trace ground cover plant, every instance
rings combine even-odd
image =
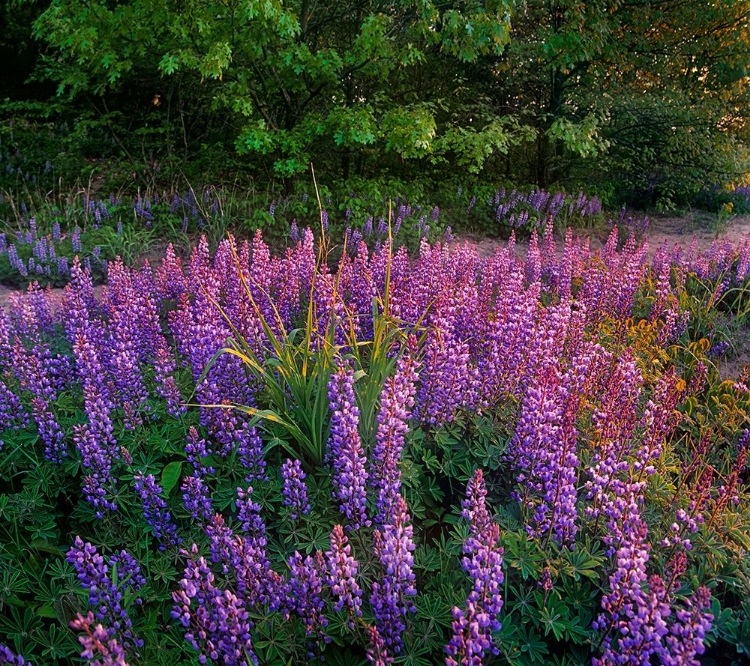
[[[472,247],[422,241],[417,255],[394,247],[387,232],[371,250],[362,239],[325,234],[322,215],[315,234],[306,228],[285,252],[273,253],[258,234],[251,243],[225,239],[212,254],[204,237],[184,263],[170,247],[161,261],[135,270],[113,260],[101,298],[94,295],[90,273],[76,260],[59,308],[48,291],[33,285],[0,315],[0,663],[197,664],[481,664],[694,664],[699,658],[738,663],[750,653],[747,473],[749,377],[721,380],[712,357],[711,314],[719,308],[746,321],[750,244],[715,244],[708,252],[662,247],[652,255],[633,237],[620,247],[616,228],[600,252],[569,232],[560,246],[552,225],[532,234],[527,256],[518,257],[513,238],[491,258],[480,258]]]

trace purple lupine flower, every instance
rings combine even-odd
[[[200,477],[206,474],[214,474],[214,468],[205,465],[203,459],[211,455],[212,452],[206,439],[200,438],[197,429],[192,425],[188,431],[185,448],[186,458],[189,463],[193,466],[193,475]]]
[[[81,234],[81,230],[76,226],[71,235],[72,250],[77,253],[83,252],[82,251]]]
[[[658,576],[652,576],[650,581],[646,573],[646,564],[649,558],[649,545],[647,541],[647,525],[640,515],[638,491],[643,485],[636,483],[626,490],[627,495],[621,498],[622,506],[621,519],[616,525],[613,520],[609,524],[614,533],[617,546],[616,557],[616,569],[609,578],[610,591],[603,596],[602,603],[603,613],[593,622],[593,628],[603,632],[603,655],[592,660],[593,666],[607,666],[611,664],[648,663],[651,655],[663,653],[662,638],[669,632],[665,619],[671,614],[667,596],[669,592]]]
[[[100,353],[95,344],[92,331],[86,330],[77,335],[73,343],[73,349],[76,360],[77,371],[83,385],[84,401],[84,407],[88,417],[92,434],[99,442],[102,447],[109,448],[115,444],[113,425],[111,419],[108,393],[102,383],[102,378],[107,376],[100,360]]]
[[[286,592],[283,578],[272,569],[267,552],[267,541],[265,525],[260,514],[261,506],[252,501],[252,488],[248,487],[247,492],[238,487],[237,494],[238,519],[246,536],[237,537],[228,545],[229,561],[236,572],[238,583],[238,592],[252,607],[259,604],[268,606],[272,610],[277,610],[285,606]]]
[[[58,422],[47,401],[43,398],[37,397],[31,398],[32,413],[38,429],[39,436],[45,447],[45,456],[48,460],[60,464],[67,456],[67,448],[64,439],[64,434]],[[16,416],[25,414],[22,410],[14,414]]]
[[[231,528],[225,524],[223,516],[216,512],[204,529],[209,540],[209,548],[211,555],[211,561],[215,564],[221,564],[223,574],[228,574],[236,564],[236,538]]]
[[[14,654],[8,647],[3,644],[0,644],[0,666],[32,666],[31,662],[27,662],[21,655]]]
[[[172,520],[166,501],[161,497],[162,489],[156,482],[154,475],[145,476],[142,472],[138,472],[134,478],[135,488],[142,500],[145,519],[153,529],[154,535],[160,542],[159,550],[164,550],[170,546],[178,545],[182,541],[177,534],[177,526]]]
[[[78,638],[83,648],[80,656],[88,661],[91,666],[127,666],[125,649],[118,642],[115,638],[111,637],[101,623],[95,625],[94,614],[89,611],[85,616],[80,613],[77,614],[77,618],[70,622],[71,628],[84,634]]]
[[[266,462],[264,458],[264,446],[263,441],[255,426],[252,426],[246,422],[234,433],[235,441],[235,445],[238,457],[246,473],[245,480],[248,484],[258,480],[267,480],[266,467]]]
[[[164,345],[159,345],[156,351],[153,361],[154,373],[157,392],[166,402],[167,408],[167,413],[176,418],[180,417],[187,411],[187,407],[182,401],[181,393],[174,377],[176,366],[175,360],[169,349]]]
[[[321,641],[328,643],[331,639],[325,632],[328,622],[323,612],[325,605],[322,595],[326,569],[325,561],[321,552],[317,551],[315,555],[304,557],[296,551],[289,561],[290,575],[288,585],[288,593],[287,606],[295,612],[304,622],[306,636],[312,639],[309,656],[311,658],[318,656],[321,649]]]
[[[330,551],[326,552],[327,564],[327,581],[336,600],[334,610],[339,613],[345,607],[349,615],[349,628],[355,630],[355,617],[361,617],[362,590],[357,582],[358,562],[351,554],[351,547],[341,525],[336,525],[330,535]]]
[[[141,648],[144,642],[134,634],[131,620],[124,605],[126,590],[137,591],[145,581],[140,572],[140,567],[126,551],[121,552],[118,560],[113,556],[108,565],[92,544],[83,542],[80,537],[76,537],[74,545],[67,553],[66,559],[74,568],[81,585],[89,591],[89,603],[94,608],[95,618],[108,624],[107,635],[111,638],[115,638],[126,650]],[[110,569],[119,565],[122,569],[124,562],[125,577],[117,576],[117,583],[110,574]]]
[[[403,221],[403,217],[399,216],[396,220],[393,226],[392,235],[394,237],[398,235],[402,226]]]
[[[462,517],[469,522],[470,534],[463,547],[465,555],[462,561],[462,567],[472,579],[472,590],[469,595],[465,612],[457,607],[453,608],[453,635],[446,648],[446,666],[468,666],[481,663],[486,653],[497,655],[500,651],[493,643],[492,632],[499,631],[501,626],[497,618],[503,603],[500,590],[503,582],[502,559],[503,550],[498,544],[500,534],[499,527],[490,517],[486,504],[486,491],[482,470],[478,469],[467,485],[467,497],[462,503]]]
[[[670,634],[664,639],[666,651],[660,654],[661,662],[665,666],[681,666],[685,664],[699,664],[696,655],[701,655],[705,652],[704,639],[712,624],[713,614],[706,612],[710,605],[711,594],[707,587],[700,587],[694,595],[686,600],[685,608],[676,611],[674,623],[670,626]]]
[[[366,508],[368,474],[365,467],[367,461],[358,431],[359,415],[354,388],[354,371],[350,365],[341,364],[332,375],[328,385],[328,397],[331,411],[330,434],[327,455],[333,471],[332,478],[333,494],[339,502],[339,510],[347,517],[346,530],[356,530],[363,526],[370,526]]]
[[[86,472],[83,491],[85,497],[96,510],[96,518],[103,518],[105,509],[113,511],[117,510],[117,505],[109,499],[111,486],[115,481],[111,476],[111,470],[115,453],[112,447],[104,445],[95,435],[88,424],[78,424],[73,427],[73,441],[82,458],[82,463]],[[121,454],[118,449],[117,455]]]
[[[0,377],[0,433],[7,430],[17,431],[22,428],[28,425],[28,416],[22,405],[20,398],[14,392],[9,389],[4,381]],[[47,422],[45,416],[35,414],[35,420],[38,424]],[[45,455],[47,455],[48,444],[40,430],[40,437],[45,443]],[[57,446],[50,446],[49,450],[50,454],[59,452]],[[50,443],[57,443],[57,436],[50,438]],[[3,440],[0,438],[0,449],[3,445]]]
[[[57,256],[57,271],[59,275],[67,275],[70,273],[70,269],[68,265],[68,258],[65,256]]]
[[[238,518],[244,532],[248,533],[254,540],[265,539],[265,525],[260,515],[261,505],[252,501],[252,494],[253,490],[250,485],[246,491],[238,487],[237,492],[238,499],[236,503],[238,510]]]
[[[458,325],[458,302],[452,295],[444,293],[439,296],[429,319],[429,327],[421,376],[422,381],[417,399],[421,421],[439,426],[452,420],[455,412],[458,408],[471,405],[474,401],[474,386],[476,374],[470,366],[470,351],[468,342],[463,338]]]
[[[299,242],[300,238],[299,233],[299,229],[295,218],[290,225],[290,236],[291,240],[295,245]]]
[[[299,460],[294,460],[288,459],[282,464],[281,471],[283,482],[282,494],[284,506],[290,510],[289,516],[292,521],[296,521],[300,515],[306,515],[310,509],[307,493],[307,488],[304,482],[306,476],[302,468]]]
[[[109,557],[109,566],[110,570],[116,569],[118,584],[120,584],[126,589],[133,592],[137,592],[146,584],[146,580],[141,571],[140,565],[136,559],[125,550],[121,550],[119,553],[115,553]],[[142,599],[137,598],[133,601],[138,604],[142,604]]]
[[[256,666],[258,661],[253,649],[251,631],[253,624],[241,599],[229,590],[221,590],[214,585],[214,576],[205,559],[197,556],[198,550],[194,543],[191,552],[192,558],[188,560],[184,577],[179,584],[180,590],[172,593],[174,605],[171,615],[186,629],[185,638],[200,655],[199,661],[204,664],[210,659],[214,662],[226,666],[247,666],[248,660]]]
[[[738,494],[738,488],[740,481],[740,477],[744,472],[746,467],[748,456],[750,440],[750,429],[745,429],[740,435],[737,445],[737,455],[733,463],[729,474],[722,485],[718,488],[718,496],[713,503],[712,516],[719,514],[726,510],[730,503],[736,506],[740,504],[740,498]]]
[[[382,534],[376,531],[376,552],[382,568],[381,579],[373,583],[370,601],[375,618],[377,628],[384,641],[387,648],[398,654],[403,646],[402,633],[406,629],[405,618],[408,613],[417,611],[412,599],[417,593],[415,583],[416,577],[412,570],[414,562],[413,553],[416,547],[413,541],[413,527],[407,523],[411,520],[406,503],[402,496],[398,495],[395,500],[390,523],[384,526]]]
[[[370,476],[372,485],[377,492],[378,524],[383,525],[392,521],[401,486],[401,476],[399,464],[413,407],[416,390],[415,386],[418,376],[416,369],[419,365],[408,350],[398,361],[394,375],[386,379],[380,397],[380,410],[377,417],[376,443],[370,460],[371,470]]]
[[[388,653],[387,647],[384,639],[375,625],[368,626],[369,641],[366,655],[369,662],[376,666],[388,666],[394,662],[394,658]]]
[[[183,479],[181,486],[184,507],[190,514],[193,519],[204,522],[210,521],[214,513],[214,511],[208,487],[202,477],[198,476],[188,476]]]
[[[712,344],[710,348],[707,353],[707,356],[711,357],[716,358],[720,357],[724,355],[730,350],[731,346],[730,342],[727,340],[723,340]]]

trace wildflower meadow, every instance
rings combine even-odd
[[[750,657],[750,509],[747,492],[750,394],[747,374],[728,376],[722,360],[729,344],[716,336],[716,316],[746,322],[750,308],[750,241],[714,243],[709,249],[657,247],[614,228],[602,249],[591,249],[588,237],[557,233],[553,224],[533,225],[527,248],[519,249],[514,237],[488,257],[469,244],[446,240],[397,247],[390,223],[377,238],[325,230],[297,229],[285,248],[271,250],[259,232],[248,242],[225,236],[212,253],[205,236],[183,257],[170,244],[160,259],[134,269],[116,258],[108,262],[106,286],[95,291],[91,269],[73,257],[62,297],[33,283],[0,312],[0,664],[188,665],[389,664],[467,666],[498,664],[739,664]]]

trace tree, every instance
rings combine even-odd
[[[640,191],[652,199],[683,199],[708,181],[720,182],[737,177],[749,169],[742,145],[747,142],[748,63],[750,59],[750,35],[747,28],[750,4],[745,0],[552,0],[529,0],[520,4],[514,16],[510,45],[502,55],[492,93],[498,104],[537,130],[535,149],[526,163],[527,174],[542,185],[572,175],[588,178],[603,172],[632,192]]]
[[[478,169],[489,154],[507,149],[518,127],[504,116],[481,117],[482,125],[468,118],[471,107],[458,101],[454,94],[462,65],[501,54],[509,38],[509,0],[458,0],[439,4],[431,0],[369,0],[354,2],[227,0],[206,2],[197,0],[55,0],[36,22],[36,34],[58,50],[59,57],[47,61],[47,74],[59,82],[59,91],[103,96],[134,86],[148,86],[148,93],[182,129],[182,142],[187,151],[191,142],[189,117],[209,99],[213,124],[223,117],[240,153],[270,156],[276,174],[288,177],[306,169],[311,157],[336,153],[343,176],[349,174],[352,157],[376,153],[392,154],[400,159],[439,159],[448,153],[470,168]]]

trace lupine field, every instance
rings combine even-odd
[[[514,236],[492,256],[482,259],[471,245],[423,239],[415,252],[395,245],[392,226],[366,234],[326,232],[322,217],[317,231],[295,227],[286,251],[272,251],[258,232],[251,242],[226,237],[213,253],[203,237],[184,258],[170,246],[161,260],[134,269],[112,259],[100,296],[88,267],[73,258],[62,299],[33,283],[0,314],[0,664],[173,665],[392,664],[466,666],[517,664],[742,664],[750,657],[750,507],[747,493],[750,395],[747,375],[727,376],[721,359],[730,343],[714,335],[717,315],[745,324],[750,310],[750,240],[708,248],[652,247],[615,229],[601,251],[571,233],[557,239],[552,224],[532,226],[528,251],[517,250]],[[519,215],[488,199],[489,215]]]

